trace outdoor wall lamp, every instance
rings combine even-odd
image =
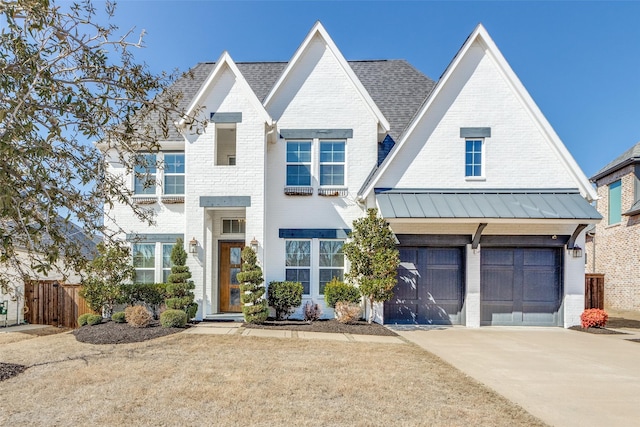
[[[198,253],[197,252],[197,247],[198,243],[194,236],[191,241],[190,239],[189,246],[189,253],[194,254]]]
[[[255,237],[254,235],[254,238],[250,241],[250,245],[252,249],[256,252],[257,252],[259,244],[259,243]]]
[[[574,246],[572,250],[572,256],[575,258],[581,258],[582,256],[582,248],[581,248],[578,246]]]

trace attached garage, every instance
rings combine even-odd
[[[521,325],[558,326],[562,324],[560,312],[562,297],[562,250],[558,248],[503,248],[489,247],[481,249],[481,279],[480,283],[481,303],[481,325]]]
[[[386,324],[420,324],[449,325],[462,323],[462,311],[464,295],[464,260],[462,247],[414,247],[399,247],[401,264],[398,270],[398,282],[394,290],[394,297],[384,305],[384,320]]]

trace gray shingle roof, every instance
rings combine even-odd
[[[420,191],[398,190],[376,194],[376,199],[384,218],[458,218],[481,219],[487,218],[502,219],[570,219],[593,220],[602,218],[595,208],[584,199],[578,191],[568,190],[462,190],[424,190]]]
[[[600,170],[590,178],[591,181],[595,181],[629,164],[636,163],[640,162],[640,142],[638,142]]]
[[[435,85],[435,82],[417,70],[407,62],[403,60],[373,60],[369,61],[348,61],[351,67],[380,110],[390,123],[391,129],[389,133],[393,139],[397,140]],[[238,62],[238,68],[259,100],[263,102],[288,64],[284,62]],[[198,64],[172,85],[173,89],[183,92],[183,97],[179,108],[186,109],[214,67],[216,63],[206,62]],[[173,127],[170,131],[169,140],[182,140],[180,134]]]

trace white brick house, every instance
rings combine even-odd
[[[394,298],[378,310],[377,322],[482,325],[546,325],[569,326],[579,323],[584,291],[584,260],[573,256],[573,246],[584,246],[584,226],[601,218],[589,204],[596,196],[587,179],[481,26],[474,30],[437,84],[402,60],[346,61],[322,25],[317,22],[288,63],[235,63],[226,51],[215,63],[199,63],[193,70],[194,78],[176,82],[189,101],[188,108],[210,122],[203,134],[190,134],[186,127],[161,143],[165,169],[154,171],[158,185],[146,190],[132,177],[126,177],[136,191],[135,198],[158,212],[156,227],[144,226],[119,204],[110,212],[134,246],[134,260],[140,281],[162,281],[168,267],[166,255],[177,237],[197,241],[197,251],[189,257],[199,308],[198,319],[240,310],[239,291],[233,279],[239,268],[239,249],[254,242],[266,280],[301,280],[305,290],[304,300],[323,303],[323,285],[348,267],[340,250],[353,221],[372,207],[378,207],[398,238],[402,261]],[[114,163],[112,173],[122,173]]]

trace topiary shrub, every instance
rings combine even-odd
[[[334,311],[338,322],[346,324],[355,322],[360,319],[361,313],[361,305],[350,302],[338,301],[335,305]]]
[[[87,321],[88,317],[92,315],[91,313],[87,313],[80,315],[77,320],[78,325],[79,327],[87,325]]]
[[[167,308],[183,310],[186,313],[189,320],[195,317],[197,312],[198,306],[194,301],[194,293],[192,292],[195,288],[194,282],[189,280],[192,277],[188,266],[186,266],[187,253],[184,249],[183,240],[178,237],[171,253],[171,261],[173,264],[171,268],[171,273],[168,277],[168,283],[166,285],[166,298],[165,303]]]
[[[126,321],[130,326],[143,328],[149,326],[153,318],[151,313],[143,306],[138,305],[136,306],[130,306],[125,309],[125,317]]]
[[[264,281],[261,268],[257,263],[257,256],[255,251],[250,247],[245,247],[242,252],[242,258],[243,262],[241,272],[237,274],[237,279],[240,283],[240,298],[243,305],[243,311],[245,322],[250,323],[262,323],[268,318],[268,307],[267,302],[264,298],[265,290],[263,283]]]
[[[299,282],[281,281],[274,281],[269,283],[268,292],[268,302],[269,306],[273,307],[275,311],[277,320],[282,320],[288,317],[295,309],[297,307],[301,305],[302,301],[303,285]]]
[[[87,317],[87,324],[92,326],[95,325],[102,323],[102,316],[97,314],[92,314]]]
[[[356,304],[360,304],[361,296],[359,289],[352,285],[343,282],[334,277],[330,282],[325,285],[324,294],[325,301],[328,306],[334,308],[337,302],[348,302]]]
[[[604,310],[600,309],[586,309],[581,315],[581,327],[586,328],[595,327],[604,328],[608,320],[608,314]]]
[[[183,310],[169,309],[163,312],[160,317],[160,322],[162,327],[167,328],[175,327],[182,328],[186,326],[187,320],[187,314]]]
[[[126,323],[126,321],[125,312],[121,311],[117,312],[116,312],[111,316],[111,320],[116,323]]]
[[[312,303],[314,302],[307,301],[305,305],[303,310],[304,314],[304,320],[310,322],[316,321],[316,320],[320,319],[321,315],[322,315],[322,311],[320,307],[317,303]]]

